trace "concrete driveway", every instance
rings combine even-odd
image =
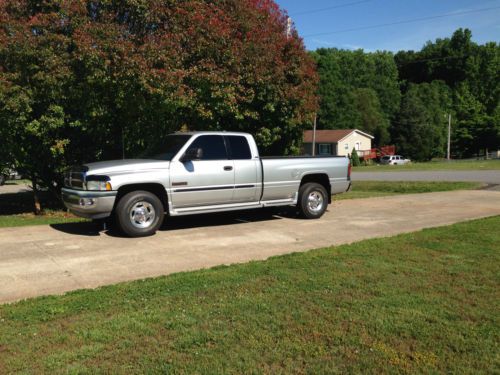
[[[32,191],[31,187],[25,184],[19,184],[9,181],[5,184],[6,185],[0,186],[0,194],[4,194],[21,193],[28,192]]]
[[[382,172],[353,172],[352,177],[353,181],[360,180],[393,181],[455,181],[460,182],[465,181],[476,182],[480,182],[488,184],[500,184],[500,170],[468,171],[396,171]],[[396,168],[399,166],[393,166]]]
[[[368,238],[380,237],[494,215],[500,215],[500,191],[455,191],[335,202],[323,218],[316,220],[300,220],[291,215],[277,215],[271,211],[249,211],[245,212],[171,219],[155,236],[139,239],[121,238],[112,233],[97,230],[94,226],[85,223],[0,229],[0,302],[7,302],[34,296],[62,293],[70,290],[95,287],[119,282],[220,265],[265,259],[271,256],[357,241]]]

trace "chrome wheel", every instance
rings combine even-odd
[[[309,211],[313,213],[315,213],[320,212],[323,208],[324,203],[324,199],[323,194],[319,191],[313,191],[309,194],[308,198],[307,205]]]
[[[156,215],[155,210],[152,204],[148,202],[144,201],[140,201],[135,203],[130,210],[129,216],[131,224],[135,227],[140,229],[144,229],[150,227],[154,223]]]

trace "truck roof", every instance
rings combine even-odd
[[[249,133],[241,132],[237,132],[219,131],[192,131],[188,132],[176,132],[173,134],[190,135],[201,135],[199,134],[206,135],[250,135]]]

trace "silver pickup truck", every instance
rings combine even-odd
[[[350,161],[344,157],[290,157],[260,158],[253,136],[245,133],[221,132],[193,132],[189,133],[177,133],[167,136],[160,149],[150,150],[149,154],[140,159],[110,161],[91,163],[72,169],[65,174],[65,186],[62,190],[63,201],[68,209],[78,216],[94,219],[114,218],[121,231],[132,237],[151,235],[160,227],[166,214],[172,216],[197,214],[275,206],[296,206],[303,217],[312,219],[321,217],[331,201],[331,195],[346,192],[350,186]]]

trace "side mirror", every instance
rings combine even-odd
[[[194,160],[198,160],[202,158],[203,156],[203,152],[202,148],[189,148],[185,153],[183,157],[182,158],[182,162],[185,162]]]

